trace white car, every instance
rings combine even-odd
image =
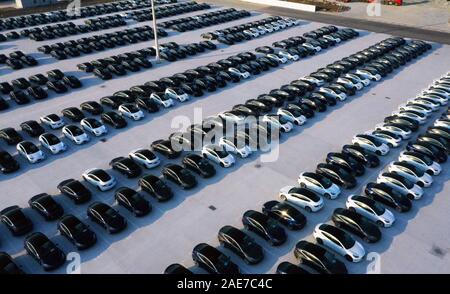
[[[262,31],[254,27],[250,28],[249,27],[249,31],[253,33],[258,36],[266,34],[265,33],[265,31]]]
[[[168,97],[163,93],[153,93],[150,95],[150,99],[151,99],[157,103],[157,104],[162,106],[166,108],[173,106],[175,104],[173,99],[172,99]]]
[[[250,147],[243,142],[237,142],[237,138],[235,137],[228,136],[224,136],[219,139],[219,146],[223,147],[225,151],[239,155],[241,158],[245,158],[249,156],[252,152]]]
[[[266,24],[262,26],[266,29],[266,30],[268,33],[272,33],[274,30],[274,29],[270,24]]]
[[[299,60],[299,56],[296,54],[292,54],[286,51],[280,51],[279,50],[278,55],[282,57],[290,60],[295,61]]]
[[[301,188],[306,188],[329,199],[334,199],[338,197],[341,191],[340,188],[329,179],[323,176],[316,173],[304,172],[299,175],[298,182]]]
[[[43,147],[44,147],[48,150],[53,154],[57,154],[66,150],[67,150],[67,145],[59,139],[56,135],[49,133],[44,133],[39,136],[39,141]]]
[[[85,171],[82,175],[83,179],[101,191],[106,191],[111,189],[115,186],[117,182],[115,178],[102,169],[94,168]]]
[[[271,53],[267,54],[266,53],[266,57],[273,60],[278,61],[276,62],[284,64],[288,62],[287,58],[279,56],[275,54]]]
[[[44,124],[48,126],[52,129],[57,129],[62,127],[66,124],[65,123],[57,114],[51,114],[49,115],[40,117],[40,121]]]
[[[351,195],[347,198],[346,205],[349,210],[353,210],[362,215],[368,218],[374,222],[378,225],[384,227],[391,227],[395,221],[395,217],[393,213],[389,210],[383,207],[383,206],[372,199],[364,196]]]
[[[226,112],[219,113],[218,116],[225,121],[233,124],[240,125],[244,123],[246,118],[245,116],[235,111],[224,111]]]
[[[397,108],[401,111],[413,111],[418,112],[428,117],[432,112],[432,110],[428,108],[418,104],[402,104]]]
[[[393,133],[399,136],[403,139],[408,139],[410,138],[412,134],[411,130],[406,128],[402,128],[398,126],[393,124],[386,123],[384,124],[380,124],[376,125],[375,129],[377,130],[386,131]]]
[[[331,225],[320,223],[315,228],[313,234],[318,243],[327,247],[333,251],[344,257],[351,262],[360,262],[365,255],[365,251],[364,247],[349,234],[341,229]]]
[[[437,95],[431,94],[423,94],[416,97],[417,98],[424,98],[433,100],[433,101],[438,103],[442,106],[444,106],[448,104],[448,99]]]
[[[404,177],[394,173],[387,172],[380,174],[377,178],[377,183],[383,183],[393,188],[398,190],[404,194],[408,195],[409,199],[416,199],[416,200],[421,198],[423,194],[423,189],[417,185],[410,181]]]
[[[75,125],[68,125],[63,127],[62,132],[65,136],[67,138],[77,145],[80,145],[90,141],[89,137],[82,129]]]
[[[108,131],[105,125],[98,120],[94,118],[85,118],[81,120],[80,124],[83,129],[88,132],[94,135],[95,136],[100,136],[108,133]]]
[[[401,117],[406,117],[411,119],[415,121],[420,124],[424,124],[426,122],[427,118],[427,117],[418,113],[415,113],[411,111],[396,111],[392,112],[392,116],[393,115]]]
[[[150,150],[148,149],[138,149],[134,150],[129,153],[129,157],[138,163],[149,169],[156,167],[160,165],[160,161],[159,157]]]
[[[424,170],[433,175],[439,175],[442,169],[439,163],[436,162],[432,160],[428,157],[416,152],[415,152],[404,151],[400,153],[399,158],[400,161],[405,161],[410,163]]]
[[[383,143],[378,139],[372,135],[364,134],[359,134],[355,136],[354,136],[352,140],[352,143],[357,146],[360,146],[379,155],[386,155],[389,151],[389,147],[384,143]]]
[[[399,174],[411,181],[412,181],[422,187],[428,187],[432,184],[433,180],[430,174],[427,173],[422,169],[413,165],[413,164],[403,161],[397,161],[392,163],[388,167],[388,171],[390,172]]]
[[[439,119],[434,122],[434,126],[444,127],[445,128],[450,130],[450,121],[446,119]]]
[[[234,67],[230,67],[229,69],[228,67],[228,72],[232,74],[237,76],[242,79],[246,79],[250,77],[250,73],[246,71],[241,72],[240,70]]]
[[[373,74],[366,70],[362,69],[358,69],[354,72],[358,75],[368,79],[372,81],[377,81],[381,80],[381,75],[377,74]]]
[[[373,136],[374,136],[382,142],[386,144],[390,148],[395,148],[400,146],[402,139],[401,137],[389,131],[377,130],[373,130],[375,131],[370,131],[366,133]]]
[[[144,114],[143,111],[138,108],[135,104],[129,103],[124,103],[118,107],[118,110],[121,115],[136,121],[140,120],[144,118]]]
[[[261,36],[262,35],[269,33],[268,29],[265,27],[261,25],[256,28],[260,31]]]
[[[282,117],[286,120],[297,125],[302,125],[307,122],[305,121],[307,120],[300,110],[295,109],[279,108],[277,111],[277,115],[281,116]]]
[[[45,154],[33,143],[29,141],[22,141],[16,145],[16,148],[19,154],[26,158],[30,163],[36,163],[45,159]]]
[[[267,114],[263,116],[262,121],[266,122],[272,126],[270,127],[274,127],[286,133],[291,131],[293,128],[293,124],[282,116],[278,115],[275,115]]]
[[[204,146],[203,147],[201,152],[202,156],[218,164],[222,167],[228,167],[232,166],[235,162],[234,156],[228,153],[229,152],[224,151],[222,147],[217,145],[209,144]]]
[[[253,38],[257,38],[259,35],[259,33],[254,30],[243,30],[243,32],[244,34],[249,36]]]
[[[340,43],[342,40],[340,38],[331,36],[332,35],[325,35],[322,37],[328,40],[335,41],[333,42]]]
[[[188,101],[190,98],[191,97],[180,88],[166,88],[165,93],[165,95],[172,99],[179,100],[177,101],[183,102]]]
[[[356,88],[356,90],[360,90],[364,87],[362,83],[360,82],[354,82],[353,80],[343,77],[339,77],[336,81],[337,83],[344,84],[351,87]]]
[[[408,100],[407,105],[416,104],[422,105],[431,109],[433,110],[431,111],[437,111],[441,107],[440,103],[434,101],[429,99],[415,98]]]
[[[345,93],[337,93],[333,90],[329,88],[325,87],[320,87],[317,91],[320,93],[325,93],[334,97],[334,98],[339,100],[342,101],[346,100],[347,96]]]
[[[431,94],[438,95],[444,97],[448,99],[450,98],[450,93],[445,90],[437,88],[427,89],[422,91],[422,94]]]
[[[273,31],[278,31],[282,28],[281,27],[277,22],[271,22],[269,25],[272,27]]]
[[[355,83],[362,83],[363,86],[367,86],[370,85],[370,79],[366,78],[364,78],[360,76],[350,73],[347,73],[342,76],[345,78],[347,78],[351,80]]]
[[[283,20],[279,20],[274,22],[277,23],[280,27],[281,29],[285,29],[287,27],[287,23]]]
[[[313,50],[316,52],[319,52],[323,49],[319,46],[315,46],[307,42],[303,43],[300,45],[308,49]]]
[[[317,86],[321,86],[325,84],[325,80],[319,79],[315,77],[309,76],[304,76],[306,77],[299,78],[299,80],[309,82],[315,84]]]
[[[302,188],[294,186],[286,186],[280,189],[279,196],[281,200],[286,201],[295,205],[303,208],[309,212],[316,212],[323,208],[324,203],[323,198],[318,195],[314,192],[305,188]]]

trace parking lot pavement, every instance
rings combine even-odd
[[[259,209],[264,202],[276,198],[280,187],[295,184],[300,172],[313,169],[329,152],[338,150],[356,134],[372,128],[401,104],[446,72],[450,63],[450,46],[434,44],[434,48],[418,59],[395,71],[386,78],[335,107],[333,111],[318,115],[281,140],[279,158],[273,162],[260,162],[260,153],[239,161],[233,168],[220,169],[215,177],[206,180],[200,179],[198,187],[188,191],[182,191],[170,184],[176,193],[174,199],[166,203],[157,203],[151,199],[154,209],[151,214],[143,218],[135,218],[120,206],[119,210],[128,219],[128,229],[116,235],[108,235],[98,226],[85,219],[87,204],[75,206],[57,192],[56,185],[66,178],[80,178],[83,171],[92,167],[108,168],[107,164],[113,158],[126,155],[130,150],[147,146],[156,139],[165,138],[176,130],[170,127],[174,119],[184,116],[194,121],[194,109],[201,110],[204,117],[229,109],[234,105],[261,94],[384,39],[388,35],[363,32],[360,37],[319,54],[254,77],[247,81],[227,87],[216,92],[149,116],[146,120],[131,124],[127,129],[112,131],[104,142],[96,139],[83,146],[70,145],[66,153],[48,158],[34,167],[20,160],[26,172],[16,175],[0,176],[0,207],[18,204],[26,208],[28,199],[35,194],[46,192],[55,195],[66,211],[82,217],[99,236],[99,244],[81,254],[81,273],[160,273],[170,263],[179,262],[192,267],[191,250],[199,241],[217,245],[217,231],[224,225],[230,224],[241,228],[240,220],[243,212],[249,209]],[[218,50],[173,63],[164,63],[155,68],[104,82],[76,71],[75,65],[81,62],[151,46],[152,42],[136,44],[64,61],[21,70],[7,75],[8,80],[57,68],[71,72],[83,78],[83,89],[27,106],[18,107],[0,114],[0,127],[17,126],[23,121],[61,110],[66,107],[79,105],[83,101],[99,98],[129,87],[214,61],[250,49],[318,28],[323,24],[304,21],[300,26],[228,47],[223,46]],[[448,170],[436,178],[436,182],[423,199],[418,201],[414,211],[401,216],[398,223],[385,231],[383,241],[369,248],[381,254],[381,271],[385,273],[420,272],[450,272],[447,251],[450,237],[445,231],[448,226],[449,185],[446,181],[449,175]],[[346,193],[337,200],[327,202],[325,208],[316,214],[308,214],[308,227],[294,234],[290,233],[288,243],[275,249],[269,247],[261,241],[267,252],[265,261],[257,266],[248,266],[231,256],[247,273],[272,273],[280,261],[293,260],[292,248],[299,239],[310,237],[314,224],[327,220],[332,210],[344,203]],[[23,238],[14,238],[0,225],[1,249],[10,253],[27,272],[39,273],[42,269],[23,251]],[[25,212],[30,215],[36,225],[36,230],[44,232],[59,244],[65,252],[74,251],[73,246],[56,233],[56,224],[47,222],[28,207]],[[186,43],[200,40],[200,33],[268,16],[256,13],[254,17],[176,35],[163,40]],[[112,192],[95,192],[93,198],[110,204],[114,202]],[[111,172],[119,178],[119,185],[135,188],[137,180],[124,179],[116,171]],[[359,180],[360,185],[350,192],[357,193],[366,182],[378,174],[378,169]],[[365,272],[368,261],[350,267],[350,272]],[[29,41],[21,40],[17,47],[24,51]],[[0,148],[13,150],[2,142]],[[395,158],[395,152],[382,162]],[[56,273],[63,273],[67,270],[61,267]],[[159,174],[159,167],[150,173]],[[170,161],[163,159],[163,164]]]

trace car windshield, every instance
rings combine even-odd
[[[30,154],[38,152],[39,150],[37,146],[31,143],[32,144],[27,144],[24,146],[26,150],[26,152]]]
[[[320,178],[320,182],[324,188],[328,188],[332,186],[332,181],[329,179],[323,176],[321,177]]]
[[[102,124],[98,121],[96,119],[92,119],[88,121],[91,127],[93,128],[97,128],[102,126]]]
[[[51,114],[47,116],[47,118],[54,122],[59,121],[60,119],[58,115],[54,114]]]
[[[60,143],[60,139],[57,137],[53,135],[48,135],[50,136],[46,136],[47,142],[48,140],[49,145],[55,145]]]
[[[136,105],[132,104],[127,104],[126,107],[129,111],[129,112],[134,113],[139,111],[139,109]]]
[[[97,170],[92,173],[92,174],[98,177],[101,181],[105,182],[110,180],[111,179],[109,175],[105,171],[101,170]]]
[[[157,180],[154,184],[156,188],[157,188],[161,189],[166,188],[166,184],[162,181],[161,180]]]
[[[308,193],[307,190],[297,187],[293,188],[288,192],[290,193],[303,195],[315,202],[319,201],[320,199],[320,197],[313,192]]]
[[[151,160],[156,158],[155,154],[149,150],[141,150],[137,153],[139,153],[144,156],[148,159]]]
[[[74,136],[78,136],[84,134],[84,133],[81,129],[77,127],[72,127],[74,128],[70,128],[70,130],[73,135]]]
[[[12,158],[13,157],[9,154],[5,152],[1,152],[0,155],[0,161],[10,161]]]
[[[375,203],[371,206],[376,214],[378,215],[382,215],[385,211],[385,208],[383,206],[376,202],[373,202]]]
[[[221,158],[224,158],[228,156],[228,152],[227,152],[223,150],[215,150],[216,154]]]

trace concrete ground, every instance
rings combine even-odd
[[[347,17],[353,18],[408,26],[450,33],[450,6],[448,1],[439,1],[405,0],[403,6],[383,5],[380,6],[379,14],[372,10],[368,13],[368,3],[356,2],[346,3],[342,4],[350,7],[350,10],[338,13],[328,12],[323,12],[327,14],[340,15]]]
[[[61,155],[49,156],[45,161],[32,166],[20,159],[22,169],[18,173],[0,177],[0,208],[15,204],[25,207],[29,198],[39,193],[46,192],[54,195],[68,213],[73,213],[86,221],[97,234],[99,241],[94,247],[81,253],[81,273],[161,273],[170,263],[179,262],[192,267],[191,250],[199,241],[218,245],[216,235],[221,226],[230,224],[241,228],[240,220],[243,212],[249,209],[259,209],[264,202],[276,198],[280,187],[295,184],[299,172],[311,170],[331,151],[337,151],[356,134],[372,128],[401,104],[449,70],[450,58],[450,45],[433,44],[433,50],[325,113],[320,114],[281,139],[279,159],[273,162],[261,162],[259,154],[253,154],[250,158],[238,161],[233,168],[219,170],[216,176],[207,180],[199,179],[199,186],[192,190],[183,191],[171,184],[175,194],[174,199],[166,203],[158,203],[150,199],[154,209],[149,216],[137,219],[121,207],[117,208],[128,219],[128,229],[117,235],[109,235],[86,218],[87,204],[75,206],[57,191],[56,184],[67,178],[81,178],[82,171],[94,167],[108,169],[108,163],[112,158],[125,155],[135,148],[146,147],[156,139],[165,138],[177,129],[171,126],[174,119],[187,118],[192,122],[198,118],[194,111],[201,111],[204,117],[229,109],[234,105],[259,95],[386,38],[386,34],[361,32],[361,36],[317,55],[281,67],[184,104],[177,104],[175,108],[148,115],[143,121],[131,124],[126,129],[110,131],[104,142],[94,139],[84,146],[75,146],[69,142],[69,150]],[[76,70],[77,63],[147,47],[152,43],[141,43],[59,62],[37,53],[32,54],[41,60],[43,65],[14,72],[6,71],[0,73],[8,80],[57,68],[80,77],[84,85],[82,89],[26,106],[13,108],[0,114],[0,128],[12,126],[17,128],[21,122],[77,105],[84,101],[109,95],[116,91],[212,62],[231,55],[321,27],[321,23],[304,21],[300,26],[207,53],[171,64],[164,63],[152,69],[104,82]],[[432,188],[426,190],[424,198],[414,203],[414,210],[398,217],[394,228],[383,230],[383,239],[379,244],[367,246],[367,250],[381,254],[381,273],[450,273],[449,244],[448,194],[450,187],[447,181],[450,174],[446,163],[443,174],[435,178]],[[317,223],[327,221],[334,207],[344,205],[347,195],[359,192],[366,182],[375,178],[381,167],[360,178],[358,187],[341,195],[337,200],[327,201],[323,210],[315,214],[307,214],[308,225],[298,233],[289,232],[289,241],[277,249],[270,248],[261,240],[257,240],[266,250],[266,259],[258,266],[247,266],[226,250],[246,273],[273,273],[278,263],[285,260],[295,261],[292,252],[296,242],[302,238],[311,239],[312,230]],[[0,249],[13,255],[26,272],[42,273],[40,267],[23,251],[23,237],[14,238],[2,224],[0,228]],[[35,230],[47,233],[66,253],[74,251],[74,247],[56,232],[56,224],[45,221],[35,212],[28,208],[24,211],[35,222]],[[186,43],[200,40],[200,34],[210,30],[259,19],[268,16],[256,13],[252,17],[212,27],[180,34],[174,34],[163,40]],[[18,41],[2,43],[2,53],[18,49],[33,53],[42,44],[23,39]],[[112,192],[101,193],[93,191],[95,199],[114,205]],[[370,262],[364,260],[361,264],[348,266],[351,273],[365,273]],[[121,186],[137,187],[137,180],[129,180],[112,171]],[[405,144],[383,159],[383,166],[395,158]],[[0,147],[13,153],[13,149],[1,142]],[[160,168],[148,172],[158,175]],[[66,271],[64,267],[55,272],[62,273]],[[163,157],[163,164],[170,162]]]

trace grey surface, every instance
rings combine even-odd
[[[99,238],[99,244],[82,253],[81,273],[161,273],[169,263],[180,262],[187,266],[193,266],[190,256],[192,249],[199,241],[217,245],[216,235],[221,226],[231,224],[240,227],[241,214],[248,209],[259,209],[264,202],[276,198],[278,190],[285,185],[295,184],[298,174],[303,171],[311,170],[331,151],[338,150],[356,134],[372,128],[399,105],[447,71],[450,63],[450,46],[434,44],[434,49],[421,58],[411,63],[324,114],[320,114],[281,140],[279,160],[269,163],[259,162],[260,154],[254,154],[248,159],[238,160],[236,166],[219,172],[215,177],[207,180],[199,179],[199,186],[189,191],[183,191],[172,185],[176,197],[167,203],[157,203],[150,198],[155,210],[149,215],[138,219],[123,209],[118,208],[128,220],[129,226],[123,233],[111,236],[86,219]],[[177,129],[171,127],[174,118],[186,117],[193,121],[194,110],[201,111],[204,117],[229,109],[236,104],[278,87],[329,63],[353,53],[387,37],[383,34],[364,33],[360,37],[320,54],[263,74],[184,104],[177,104],[175,108],[148,115],[145,120],[137,123],[130,122],[130,127],[108,134],[104,143],[95,138],[85,146],[75,146],[69,142],[69,150],[61,155],[51,156],[41,163],[32,166],[19,159],[24,172],[0,177],[0,208],[16,204],[26,208],[28,199],[35,194],[45,192],[55,195],[68,213],[73,213],[85,219],[86,204],[75,206],[57,192],[56,185],[66,178],[80,178],[83,171],[93,167],[108,168],[109,159],[125,155],[133,149],[147,146],[156,139],[165,138]],[[129,87],[214,61],[233,54],[306,32],[322,25],[305,21],[301,26],[171,64],[162,64],[156,68],[104,82],[76,71],[75,65],[80,62],[146,47],[153,43],[132,45],[56,63],[53,59],[47,59],[47,64],[1,76],[7,80],[42,72],[58,67],[82,77],[85,86],[81,89],[24,107],[15,107],[0,114],[0,127],[17,126],[23,121],[61,110],[65,107],[77,105],[86,100],[95,99]],[[393,228],[384,230],[382,242],[366,249],[381,253],[381,272],[386,273],[450,273],[449,256],[437,257],[429,252],[437,245],[446,252],[449,247],[448,191],[448,171],[444,171],[422,199],[415,203],[414,210],[399,217]],[[369,171],[356,189],[345,193],[336,200],[326,202],[325,209],[315,214],[307,214],[308,224],[303,230],[295,234],[289,233],[289,243],[273,250],[260,240],[266,249],[266,258],[260,266],[247,266],[233,256],[245,272],[260,273],[273,272],[278,263],[285,260],[295,261],[291,250],[297,241],[305,237],[309,239],[315,224],[327,220],[335,206],[342,206],[348,194],[360,191],[362,185],[378,175],[379,169]],[[2,224],[0,228],[0,250],[11,253],[26,272],[41,273],[41,268],[22,250],[23,237],[14,238]],[[74,251],[73,245],[56,233],[56,223],[47,223],[27,207],[26,212],[34,221],[37,230],[50,236],[67,252]],[[164,40],[185,43],[200,40],[200,34],[212,28],[175,35]],[[33,52],[37,46],[33,41],[21,40],[14,44],[24,51]],[[101,193],[94,192],[94,199],[113,204],[113,192]],[[127,180],[115,172],[111,172],[119,178],[119,184],[137,188],[137,180]],[[264,17],[258,15],[215,27],[225,27]],[[350,267],[350,272],[365,272],[366,262]],[[384,164],[394,158],[399,149],[383,160]],[[1,142],[0,147],[12,151],[11,147]],[[3,43],[0,48],[8,47],[13,43]],[[65,269],[61,268],[56,273],[64,273]],[[158,175],[160,169],[150,172]],[[208,209],[212,204],[217,210]],[[163,158],[163,164],[170,161]]]

